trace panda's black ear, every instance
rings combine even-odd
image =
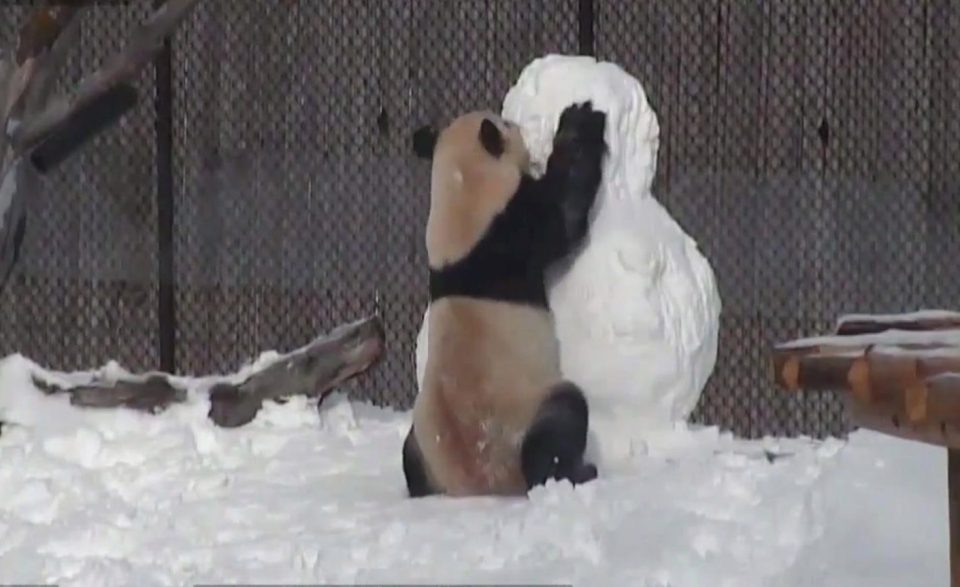
[[[418,158],[428,160],[432,159],[438,138],[438,132],[433,127],[426,125],[416,130],[413,135],[413,148],[414,152]]]
[[[493,122],[485,118],[481,124],[479,136],[480,142],[488,153],[495,158],[499,158],[504,152],[504,139],[498,127]]]

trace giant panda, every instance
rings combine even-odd
[[[432,159],[430,206],[426,228],[426,248],[429,270],[428,356],[423,384],[414,404],[412,423],[402,447],[402,465],[410,497],[444,494],[451,496],[522,495],[551,478],[581,484],[597,478],[597,468],[583,459],[589,419],[588,406],[581,388],[561,378],[558,345],[546,296],[545,270],[577,249],[587,232],[588,216],[600,186],[607,147],[604,138],[606,115],[587,102],[570,106],[562,113],[544,175],[535,179],[529,171],[530,157],[518,127],[488,111],[476,111],[460,116],[439,133],[414,136],[419,156]]]

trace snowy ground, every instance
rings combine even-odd
[[[271,408],[242,430],[220,430],[207,422],[202,401],[154,417],[122,411],[79,412],[60,399],[44,398],[30,385],[27,361],[15,356],[0,362],[0,416],[19,425],[4,428],[0,441],[0,580],[63,585],[187,585],[206,582],[299,583],[528,582],[650,586],[947,585],[946,457],[944,450],[860,432],[849,443],[796,441],[738,442],[711,429],[680,431],[652,441],[648,452],[627,469],[604,472],[601,480],[575,490],[559,483],[537,490],[527,499],[406,499],[399,455],[409,416],[331,397],[319,412],[302,400]],[[768,463],[763,449],[791,455]]]

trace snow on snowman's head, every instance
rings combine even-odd
[[[595,108],[607,112],[606,142],[610,146],[605,173],[608,177],[619,177],[632,192],[649,190],[655,170],[659,131],[657,120],[639,81],[614,63],[597,61],[590,56],[570,56],[553,54],[533,60],[521,73],[517,81],[504,98],[502,116],[516,122],[520,127],[535,170],[543,171],[562,111],[572,103],[591,100]]]

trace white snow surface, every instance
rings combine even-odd
[[[56,381],[85,381],[92,373],[49,374],[19,355],[0,360],[0,416],[7,424],[0,435],[0,577],[6,583],[55,583],[62,586],[187,585],[202,583],[570,583],[574,585],[687,586],[946,585],[948,568],[945,457],[942,449],[863,432],[854,433],[849,442],[794,440],[737,441],[710,428],[678,427],[649,437],[645,452],[619,469],[601,471],[601,479],[580,487],[551,482],[525,498],[406,498],[399,450],[411,416],[350,401],[343,395],[328,397],[319,411],[304,399],[268,405],[250,425],[234,430],[220,429],[207,420],[203,391],[213,379],[178,380],[191,388],[191,401],[154,416],[123,410],[79,410],[60,397],[42,395],[31,382],[31,373]],[[785,455],[769,463],[764,450]],[[101,371],[123,373],[114,363]]]
[[[675,422],[685,420],[694,409],[716,362],[721,301],[710,264],[690,238],[650,192],[656,169],[659,124],[639,81],[615,64],[588,57],[551,54],[534,60],[524,69],[504,100],[502,116],[519,124],[535,167],[544,168],[562,111],[571,104],[591,100],[594,108],[607,113],[606,142],[610,148],[587,242],[580,254],[549,281],[549,298],[560,342],[562,375],[582,386],[590,402],[592,426],[588,455],[602,465],[629,459],[652,430],[670,428]],[[417,380],[422,382],[426,359],[426,318],[417,341]]]

